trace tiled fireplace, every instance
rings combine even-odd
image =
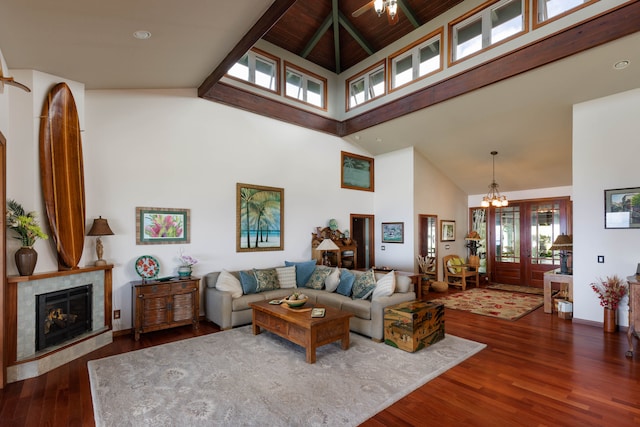
[[[7,297],[7,336],[9,355],[9,361],[7,371],[7,382],[13,382],[40,375],[105,345],[112,341],[111,324],[111,281],[112,265],[38,274],[31,276],[9,277]],[[48,326],[47,335],[39,328]],[[42,307],[38,315],[38,301]],[[44,295],[49,295],[48,303]]]

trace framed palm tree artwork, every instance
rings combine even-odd
[[[236,212],[237,234],[236,238],[237,242],[236,252],[261,251],[271,251],[284,250],[284,189],[280,188],[237,183],[237,201]]]
[[[353,189],[365,191],[374,191],[374,159],[369,157],[363,156],[342,151],[341,154],[341,188]]]

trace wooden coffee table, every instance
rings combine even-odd
[[[310,310],[303,311],[286,308],[280,305],[271,305],[267,300],[248,304],[252,309],[252,323],[254,335],[260,334],[262,328],[305,348],[306,352],[306,362],[312,364],[316,362],[316,348],[336,341],[341,340],[341,348],[346,351],[349,347],[349,319],[354,314],[329,307],[325,307],[325,317],[312,319]],[[315,306],[311,304],[306,304],[303,309]]]

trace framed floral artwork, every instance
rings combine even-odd
[[[236,252],[263,251],[271,251],[284,250],[284,188],[279,188],[237,183],[237,193],[236,216],[237,229],[236,238],[237,243]]]
[[[341,187],[343,188],[361,190],[374,192],[374,159],[367,157],[342,151],[341,154]]]
[[[160,208],[144,207],[136,207],[136,245],[161,244],[179,244],[190,243],[190,209],[184,209]]]

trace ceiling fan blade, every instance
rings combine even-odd
[[[372,0],[352,13],[352,17],[357,17],[363,14],[368,10],[374,7],[374,0]]]

